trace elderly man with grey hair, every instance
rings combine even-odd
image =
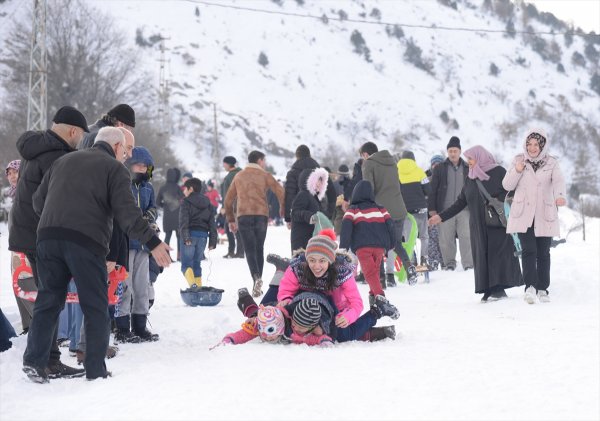
[[[106,259],[112,230],[113,218],[128,235],[146,244],[159,265],[164,267],[170,264],[169,246],[162,242],[143,218],[130,191],[130,176],[128,170],[116,159],[126,154],[124,134],[117,128],[108,127],[100,130],[92,148],[67,155],[57,160],[47,173],[33,198],[33,207],[40,217],[37,248],[38,266],[42,287],[38,293],[26,349],[23,358],[23,370],[32,381],[43,383],[49,381],[45,369],[52,341],[52,327],[56,325],[59,313],[65,302],[68,282],[73,278],[77,287],[80,302],[85,318],[88,345],[84,363],[87,379],[109,376],[104,360],[109,341],[110,328],[108,308]]]

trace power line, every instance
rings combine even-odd
[[[285,16],[321,20],[325,19],[333,21],[363,24],[389,26],[396,26],[404,28],[410,28],[430,30],[435,30],[465,32],[475,32],[532,35],[548,35],[553,36],[570,34],[569,35],[585,37],[600,37],[600,35],[589,33],[584,33],[573,31],[560,32],[546,31],[534,31],[520,30],[508,31],[504,29],[473,28],[430,25],[425,25],[402,23],[379,21],[373,21],[361,19],[334,17],[324,14],[320,16],[283,11],[262,9],[251,7],[229,4],[215,3],[203,0],[137,0],[140,1],[180,1],[207,6],[217,7],[242,11]]]

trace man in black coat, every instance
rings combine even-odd
[[[122,127],[132,132],[135,125],[135,113],[131,106],[127,104],[119,104],[111,109],[92,125],[89,128],[89,132],[83,139],[78,146],[78,149],[86,149],[92,147],[99,130],[104,127]]]
[[[27,131],[17,140],[17,149],[22,157],[20,174],[12,209],[10,213],[9,250],[24,253],[30,262],[36,286],[41,288],[36,259],[36,245],[37,237],[36,232],[38,225],[39,217],[34,211],[32,204],[32,198],[42,181],[44,175],[56,160],[64,155],[74,151],[88,129],[86,119],[79,111],[72,107],[64,106],[58,110],[53,118],[53,125],[47,131]],[[60,360],[60,352],[56,341],[57,337],[57,325],[49,328],[54,334],[54,339],[47,364],[50,377],[70,377],[83,375],[83,370],[72,368],[63,364]]]
[[[141,214],[130,191],[130,175],[125,166],[115,158],[126,155],[124,134],[118,129],[106,127],[99,131],[94,147],[59,159],[47,173],[33,198],[33,206],[39,217],[37,252],[41,288],[38,294],[26,350],[23,357],[23,371],[35,382],[48,382],[48,376],[45,368],[52,342],[52,327],[57,325],[58,316],[64,305],[68,283],[73,278],[77,287],[80,303],[84,314],[88,345],[84,363],[87,379],[109,376],[104,361],[109,339],[110,329],[108,309],[106,256],[108,252],[114,218],[129,236],[146,244],[159,265],[165,267],[170,265],[169,246],[162,242]]]
[[[302,171],[306,169],[313,169],[321,167],[311,156],[309,147],[305,145],[301,145],[297,147],[295,154],[297,160],[293,165],[290,171],[286,174],[285,189],[285,211],[284,216],[285,220],[288,224],[288,228],[291,228],[291,214],[292,204],[299,190],[298,183],[299,177]],[[327,202],[327,210],[324,212],[329,219],[333,218],[335,212],[336,196],[336,191],[330,178],[328,181],[326,194]]]

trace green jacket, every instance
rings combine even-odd
[[[237,167],[232,170],[232,171],[228,172],[221,185],[221,196],[224,202],[224,200],[235,175],[242,170],[241,168]]]
[[[393,220],[405,219],[407,212],[402,195],[396,160],[393,157],[387,150],[382,150],[372,155],[367,159],[363,161],[362,167],[363,179],[371,182],[375,195],[375,201],[387,209]]]

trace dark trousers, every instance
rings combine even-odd
[[[170,240],[173,232],[175,232],[176,237],[177,241],[177,245],[179,245],[179,231],[177,230],[168,230],[170,231],[165,231],[165,235],[164,242],[169,245],[170,244]]]
[[[49,355],[48,360],[50,362],[55,362],[60,360],[61,353],[59,349],[57,340],[58,336],[58,323],[56,323],[53,332],[53,337]],[[38,274],[37,263],[37,257],[35,253],[26,253],[26,257],[30,263],[31,268],[36,287],[39,291],[40,288],[40,279]],[[63,300],[61,311],[65,304],[65,300]],[[34,315],[35,313],[35,302],[34,304]],[[32,321],[30,321],[30,328],[32,324]],[[29,330],[28,335],[31,333]],[[41,364],[44,366],[47,364]],[[39,298],[39,292],[38,293]]]
[[[535,237],[534,228],[530,227],[525,233],[518,233],[522,248],[522,268],[525,287],[533,286],[538,290],[547,290],[550,283],[550,253],[551,237]]]
[[[87,338],[87,350],[85,359],[86,377],[90,379],[106,376],[106,368],[104,360],[109,341],[110,321],[108,309],[107,276],[106,264],[104,256],[95,255],[82,246],[66,240],[43,240],[37,244],[37,266],[39,270],[39,289],[34,310],[34,315],[28,336],[27,347],[23,357],[24,363],[43,367],[47,365],[52,344],[55,340],[59,313],[64,307],[69,281],[73,278],[77,288],[80,304],[85,317],[84,321]]]
[[[337,338],[336,338],[338,342],[343,342],[355,340],[358,340],[364,336],[368,332],[371,327],[375,326],[377,319],[371,311],[367,311],[366,313],[361,316],[352,324],[345,328],[337,328]]]
[[[228,243],[228,254],[232,257],[235,253],[236,239],[236,235],[230,231],[228,222],[225,225],[225,233],[227,237]],[[238,247],[239,249],[239,244]]]
[[[268,223],[268,217],[257,215],[246,215],[238,217],[238,229],[244,246],[247,263],[253,279],[256,277],[262,278],[264,262],[264,245]]]

